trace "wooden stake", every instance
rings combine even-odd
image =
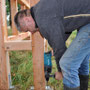
[[[44,40],[41,36],[39,32],[38,32],[32,35],[32,42],[33,40],[32,45],[33,59],[33,66],[34,80],[34,84],[35,90],[45,90],[45,79],[44,75],[45,77],[44,72]]]
[[[6,51],[6,55],[7,67],[8,79],[9,83],[8,81],[9,85],[8,88],[9,86],[9,90],[12,85],[11,76],[10,63],[9,53],[10,52]]]
[[[34,80],[34,84],[35,90],[45,90],[45,80],[44,67],[44,40],[41,36],[39,32],[36,32],[36,33],[32,35],[32,46],[33,60],[33,66]],[[37,4],[39,0],[30,0],[30,6],[32,6],[36,4],[36,2]]]
[[[7,67],[6,58],[4,44],[4,36],[3,27],[2,23],[3,25],[2,14],[3,16],[2,11],[2,5],[1,5],[3,1],[4,0],[0,0],[0,13],[1,11],[0,16],[0,90],[8,90],[9,86],[8,88],[9,84],[8,83],[8,78]],[[5,7],[5,6],[4,5],[4,7]]]
[[[10,0],[11,4],[10,2],[11,6],[11,13],[12,25],[12,31],[13,35],[18,35],[18,32],[15,25],[14,21],[14,17],[18,10],[17,4],[17,0]]]
[[[7,39],[8,34],[7,30],[7,26],[6,15],[6,8],[5,1],[7,0],[2,0],[1,5],[2,9],[1,7],[2,11],[2,28],[4,31],[4,37],[6,41]],[[0,13],[1,15],[1,10]]]

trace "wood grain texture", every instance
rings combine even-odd
[[[24,32],[26,33],[21,33],[17,35],[9,36],[8,36],[7,40],[10,41],[14,41],[12,40],[16,41],[14,40],[18,41],[16,40],[22,40],[28,38],[26,37],[30,37],[31,40],[31,33],[29,32]]]
[[[34,80],[34,84],[35,90],[45,90],[45,80],[44,67],[44,37],[43,39],[39,32],[37,32],[33,34],[32,37],[32,46],[33,60],[33,68]],[[39,0],[30,0],[30,6],[34,6],[35,4],[39,2]]]
[[[45,79],[44,75],[45,77],[44,72],[44,40],[41,36],[39,32],[36,32],[36,33],[32,35],[32,42],[33,40],[32,45],[33,59],[33,65],[34,79],[34,84],[35,90],[45,90]]]
[[[2,0],[1,3],[2,14],[1,18],[2,16],[2,28],[4,31],[4,37],[6,41],[7,39],[8,33],[7,29],[7,25],[6,14],[6,9],[5,5],[6,1],[5,3],[6,0]],[[1,14],[1,9],[0,12]]]
[[[4,46],[4,30],[3,26],[4,20],[3,22],[2,15],[3,15],[2,12],[2,6],[3,0],[0,0],[0,13],[1,11],[0,16],[0,90],[8,90],[9,86],[8,88],[9,84],[8,83],[8,78],[7,67],[6,58],[6,54]],[[5,6],[4,5],[4,7],[5,7]]]
[[[24,0],[18,0],[18,3],[22,5],[25,5],[26,7],[26,8],[30,9],[30,3],[29,5],[28,1]]]
[[[15,25],[14,21],[14,17],[18,10],[17,4],[17,0],[10,0],[11,4],[10,2],[11,6],[10,4],[11,8],[11,13],[12,25],[12,34],[14,35],[18,35],[18,31]]]
[[[32,50],[32,41],[30,40],[24,40],[20,41],[6,41],[5,44],[5,50],[7,51],[11,51],[24,50]]]

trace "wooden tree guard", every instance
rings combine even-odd
[[[45,85],[44,68],[44,40],[41,36],[39,32],[36,32],[36,33],[32,35],[32,39],[30,38],[30,40],[22,40],[26,38],[26,37],[31,37],[31,34],[27,32],[28,33],[24,33],[18,34],[18,32],[15,26],[14,21],[14,17],[17,11],[18,11],[17,6],[18,3],[21,4],[21,9],[25,9],[25,8],[29,9],[31,5],[32,6],[34,5],[40,0],[10,0],[11,4],[11,9],[12,25],[12,29],[13,35],[8,37],[7,28],[6,17],[5,0],[0,0],[0,90],[8,90],[10,86],[10,82],[11,82],[8,77],[9,74],[10,76],[10,70],[9,55],[9,51],[16,50],[32,50],[33,56],[33,66],[34,78],[34,82],[35,90],[45,90]]]

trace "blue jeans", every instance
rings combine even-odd
[[[75,88],[80,86],[80,82],[78,74],[79,76],[79,74],[82,75],[89,75],[89,65],[90,49],[90,24],[88,24],[86,25],[81,28],[80,29],[76,37],[71,44],[64,54],[60,60],[60,61],[59,63],[62,71],[63,77],[63,84],[68,87],[71,88]]]

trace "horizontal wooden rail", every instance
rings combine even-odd
[[[10,41],[15,40],[13,41],[17,40],[15,41],[19,40],[22,40],[28,38],[26,37],[31,37],[31,33],[29,32],[25,32],[27,33],[21,33],[18,35],[16,35],[8,36],[7,40]]]
[[[18,0],[18,3],[22,5],[25,5],[29,10],[30,8],[30,4],[25,0]]]
[[[5,50],[10,51],[25,50],[32,50],[32,41],[30,40],[23,40],[19,41],[5,41]]]

